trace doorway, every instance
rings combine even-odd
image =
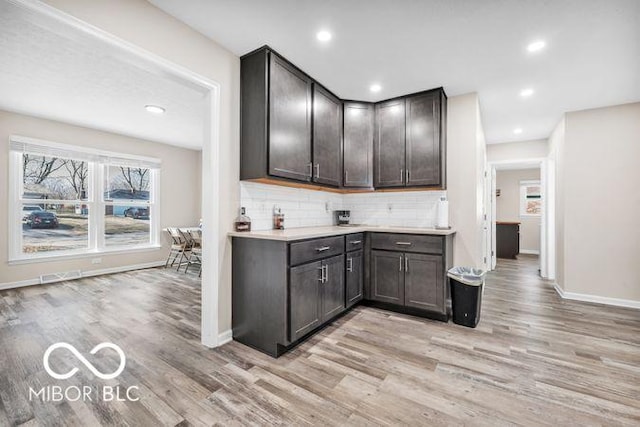
[[[498,264],[516,268],[521,266],[539,274],[542,278],[553,279],[555,274],[554,244],[555,240],[554,236],[553,170],[548,159],[526,159],[490,162],[488,166],[487,185],[489,192],[486,209],[488,218],[486,255],[488,268],[493,271]]]

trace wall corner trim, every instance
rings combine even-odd
[[[624,299],[605,297],[594,295],[569,292],[562,290],[556,282],[553,286],[555,290],[562,299],[584,302],[594,303],[627,308],[640,309],[640,301]]]
[[[221,346],[233,340],[233,333],[231,329],[228,330],[223,332],[219,334],[217,346]]]

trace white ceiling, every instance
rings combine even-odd
[[[269,0],[189,0],[150,0],[151,2],[239,55],[268,44],[343,98],[375,101],[443,85],[449,97],[478,91],[487,142],[492,143],[547,138],[564,112],[631,102],[640,100],[640,0],[540,0],[534,1],[478,0]],[[537,54],[530,54],[525,50],[529,42],[544,39],[548,47]],[[333,39],[325,45],[317,41],[314,34],[321,29],[332,31]],[[374,95],[367,90],[372,82],[379,82],[384,90]],[[527,87],[533,88],[536,94],[523,100],[518,93]],[[513,130],[518,127],[524,130],[515,136]]]
[[[196,149],[202,147],[205,93],[203,89],[162,72],[154,66],[105,42],[46,17],[0,0],[0,109],[8,110],[169,144]],[[148,104],[160,105],[166,109],[165,115],[152,115],[143,108]]]

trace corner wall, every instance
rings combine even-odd
[[[484,193],[484,171],[486,162],[485,143],[480,118],[478,98],[477,93],[472,93],[448,98],[447,149],[447,192],[450,209],[450,224],[457,232],[454,238],[454,264],[460,266],[483,267],[484,232],[483,227]]]

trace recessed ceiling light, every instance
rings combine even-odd
[[[327,42],[331,40],[332,36],[332,34],[328,31],[324,30],[320,30],[316,35],[316,37],[319,41],[323,42]]]
[[[545,41],[541,40],[539,40],[531,43],[527,46],[527,50],[530,52],[536,52],[542,50],[546,45]]]
[[[530,96],[534,94],[534,90],[531,88],[526,88],[520,91],[520,96],[525,98]]]
[[[517,128],[513,130],[513,133],[516,134],[520,134],[524,131],[520,128]]]
[[[154,105],[145,105],[145,107],[146,111],[155,114],[164,114],[166,110],[162,107]]]
[[[376,92],[380,92],[382,88],[380,84],[372,84],[370,87],[370,91],[375,93]]]

